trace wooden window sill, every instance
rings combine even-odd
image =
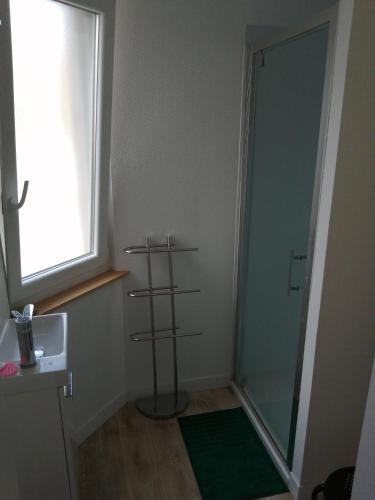
[[[129,274],[129,271],[118,271],[110,270],[79,284],[51,297],[42,300],[36,304],[36,313],[40,315],[46,314],[71,302],[84,295],[123,277]]]

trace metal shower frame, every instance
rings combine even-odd
[[[254,418],[272,443],[278,457],[288,470],[292,469],[297,422],[299,398],[301,384],[305,339],[308,313],[317,221],[320,198],[328,124],[333,74],[334,50],[337,20],[337,6],[334,6],[312,17],[306,22],[294,28],[282,30],[263,42],[247,48],[245,56],[244,88],[243,105],[244,113],[242,118],[241,135],[241,145],[239,168],[237,217],[236,233],[235,264],[234,325],[233,376],[234,384],[250,408]],[[287,458],[283,457],[270,431],[264,424],[248,397],[238,383],[238,368],[237,364],[240,323],[239,319],[241,306],[240,294],[241,284],[241,276],[244,272],[243,255],[245,244],[243,233],[246,227],[245,202],[250,193],[246,193],[247,185],[251,185],[251,170],[248,166],[253,152],[250,146],[254,132],[253,125],[255,77],[255,57],[265,49],[298,37],[307,32],[314,31],[329,24],[329,35],[326,60],[326,73],[324,86],[319,138],[310,225],[303,301],[301,317],[297,367],[295,377],[291,430]]]

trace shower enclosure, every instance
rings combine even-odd
[[[320,156],[324,143],[325,114],[324,110],[329,92],[329,62],[327,54],[332,36],[331,22],[311,23],[302,30],[279,36],[251,52],[248,76],[249,96],[242,190],[242,211],[239,246],[237,314],[236,384],[258,420],[286,463],[290,466],[292,461],[299,394],[305,325],[307,312],[316,220],[316,210],[319,199],[320,181]]]

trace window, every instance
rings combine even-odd
[[[10,0],[12,53],[13,59],[14,102],[17,174],[19,180],[27,179],[30,183],[27,200],[19,215],[19,223],[21,262],[21,277],[25,278],[93,252],[93,217],[95,210],[92,187],[95,182],[95,126],[97,85],[96,84],[98,14],[48,0]],[[22,186],[18,185],[18,195],[20,199]],[[32,240],[38,241],[38,245],[29,245]]]
[[[9,10],[4,17],[8,22],[6,54],[10,76],[8,87],[0,98],[1,107],[2,139],[3,209],[5,213],[5,234],[10,302],[39,298],[107,268],[106,231],[112,73],[113,35],[113,1],[96,0],[67,3],[54,0],[9,0]],[[25,180],[29,182],[25,204],[20,208],[16,207],[17,201],[21,199]],[[106,7],[100,10],[100,4]]]

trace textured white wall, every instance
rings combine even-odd
[[[310,499],[312,486],[323,481],[334,469],[355,464],[375,348],[375,318],[374,314],[375,292],[375,243],[374,220],[375,194],[374,144],[375,128],[375,68],[373,59],[375,10],[373,0],[355,1],[349,52],[335,181],[318,330],[306,441],[303,451],[302,483],[304,488],[300,499]]]
[[[9,307],[7,289],[6,284],[5,269],[4,267],[2,251],[0,249],[0,327],[4,320],[9,318],[10,310],[9,312]]]
[[[375,363],[374,363],[371,380],[366,407],[365,416],[362,428],[361,437],[359,448],[352,494],[352,500],[372,500],[375,492],[375,404]]]
[[[177,297],[178,323],[186,330],[195,329],[204,331],[204,336],[180,340],[180,377],[186,381],[199,379],[203,385],[221,384],[228,380],[232,369],[233,319],[233,267],[243,52],[245,40],[245,25],[288,25],[333,2],[257,0],[229,2],[225,0],[119,0],[117,7],[112,142],[112,171],[114,210],[114,264],[117,269],[128,268],[133,274],[128,286],[140,287],[146,285],[145,260],[138,256],[123,256],[123,246],[142,243],[145,234],[158,237],[172,232],[181,245],[198,245],[200,253],[176,256],[176,281],[180,286],[199,287],[203,290],[197,297]],[[145,343],[136,346],[128,343],[126,367],[130,390],[142,391],[151,385],[150,346]],[[127,333],[148,327],[147,301],[132,302],[128,299],[125,303]],[[171,352],[167,342],[159,345],[160,384],[165,385],[171,380]],[[162,311],[158,316],[158,326],[168,326],[168,299],[159,299]],[[167,266],[156,258],[157,284],[165,282],[160,276]]]
[[[9,318],[9,305],[6,280],[6,275],[4,259],[5,246],[4,241],[5,241],[4,228],[4,215],[0,210],[0,329],[4,320]],[[3,193],[3,180],[0,174],[0,192]],[[0,167],[1,169],[1,162]]]
[[[55,312],[68,312],[68,355],[69,367],[73,374],[73,399],[63,399],[62,406],[66,424],[78,442],[85,438],[124,404],[126,397],[125,386],[124,337],[123,316],[123,280],[118,280],[94,291],[64,306]]]

